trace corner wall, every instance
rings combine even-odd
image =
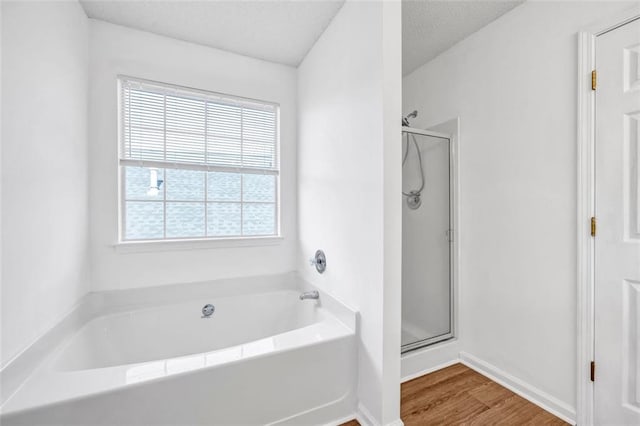
[[[88,290],[88,182],[87,149],[88,25],[86,16],[79,3],[74,2],[2,2],[2,263],[2,366],[61,319]]]
[[[403,111],[418,109],[419,115],[413,126],[423,128],[460,116],[461,138],[460,149],[460,220],[463,231],[460,235],[460,329],[465,351],[557,400],[559,409],[569,416],[575,415],[576,353],[576,239],[575,231],[576,185],[577,32],[599,18],[628,8],[633,3],[585,2],[526,2],[458,44],[403,79]]]
[[[400,202],[400,98],[401,30],[400,3],[347,1],[301,64],[298,71],[298,211],[300,247],[299,270],[304,278],[360,311],[360,328],[358,386],[359,413],[373,424],[389,424],[399,420],[400,284],[401,217]],[[327,254],[327,270],[322,276],[309,266],[308,260],[320,247]]]
[[[201,281],[246,276],[248,272],[253,275],[275,274],[294,271],[297,236],[296,206],[296,69],[203,46],[95,20],[90,20],[90,108],[89,123],[91,143],[90,156],[92,285],[94,290],[107,290]],[[280,208],[282,239],[268,244],[248,241],[242,244],[224,243],[210,245],[206,242],[197,242],[185,248],[162,243],[135,250],[118,247],[118,159],[117,78],[118,74],[279,103],[280,107],[280,163],[281,168],[280,189],[281,204]]]

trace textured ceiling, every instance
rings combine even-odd
[[[458,42],[485,26],[524,1],[484,0],[466,1],[448,0],[403,0],[402,4],[403,46],[403,75],[409,74]]]
[[[186,41],[197,43],[264,60],[294,66],[298,65],[328,25],[343,4],[344,0],[305,1],[301,0],[275,1],[243,1],[143,0],[81,0],[81,4],[89,17]]]
[[[342,6],[345,0],[79,0],[89,17],[174,38],[205,45],[252,57],[293,66],[299,65],[302,60]],[[407,75],[453,45],[523,2],[525,0],[402,0],[403,48],[403,75]]]

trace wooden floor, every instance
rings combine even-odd
[[[456,364],[402,384],[401,391],[401,418],[406,426],[421,425],[532,425],[567,425],[565,422],[487,378],[461,364]],[[358,422],[354,420],[343,426],[358,426]]]

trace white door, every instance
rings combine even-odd
[[[640,170],[640,19],[596,37],[596,54],[597,86],[596,93],[596,202],[597,232],[595,239],[595,411],[595,424],[600,425],[640,425]]]

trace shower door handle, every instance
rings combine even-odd
[[[449,242],[453,242],[454,234],[454,233],[453,229],[447,229],[445,233]]]

